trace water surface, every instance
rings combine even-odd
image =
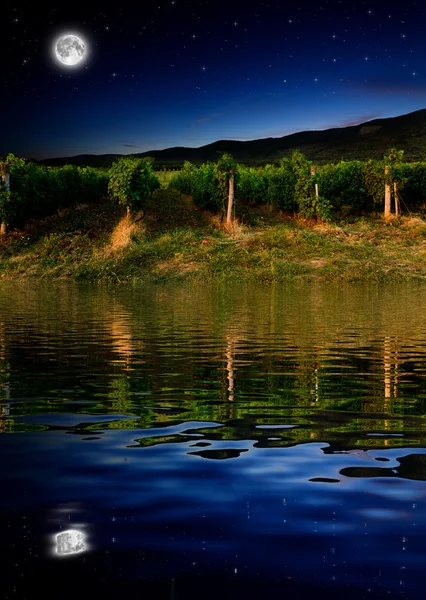
[[[426,528],[426,353],[426,287],[421,284],[279,284],[265,287],[241,284],[192,284],[125,287],[103,287],[62,283],[2,283],[0,290],[0,433],[1,479],[0,512],[5,577],[1,578],[5,598],[72,597],[79,593],[106,598],[125,592],[135,598],[274,598],[311,593],[317,598],[423,598]],[[85,532],[85,550],[73,556],[56,555],[54,535],[69,528]]]

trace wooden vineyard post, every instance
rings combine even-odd
[[[385,183],[385,197],[384,216],[385,218],[391,215],[391,195],[390,186],[386,181]],[[385,175],[389,174],[388,173],[388,166],[385,166]]]
[[[400,212],[400,208],[398,192],[397,183],[395,180],[394,185],[394,192],[395,210],[395,215],[398,216]]]
[[[311,175],[314,176],[315,176],[316,172],[316,166],[311,166]],[[317,199],[319,195],[318,187],[318,183],[315,183],[315,192]]]
[[[227,219],[226,221],[227,225],[231,225],[232,216],[232,212],[234,200],[234,169],[230,169],[231,176],[229,180],[229,191],[228,200]]]
[[[1,163],[1,170],[2,180],[4,184],[5,190],[6,192],[10,192],[10,177],[9,168],[7,164],[3,163]],[[0,236],[6,234],[6,222],[2,221],[0,225]]]

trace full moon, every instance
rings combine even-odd
[[[79,36],[71,34],[64,35],[58,39],[54,48],[56,57],[63,65],[72,66],[76,65],[82,61],[86,52],[86,46],[83,40]]]

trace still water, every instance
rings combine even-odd
[[[102,287],[62,283],[2,283],[0,290],[0,520],[2,552],[0,598],[116,598],[120,596],[172,600],[219,598],[278,598],[312,596],[316,598],[424,598],[426,550],[426,284],[302,284],[263,286],[239,284],[190,284],[125,287]],[[73,529],[84,534],[83,550],[75,554],[58,554],[55,534]]]

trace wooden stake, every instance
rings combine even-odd
[[[384,216],[386,217],[390,216],[391,212],[391,198],[390,185],[387,183],[385,183],[385,197]],[[389,167],[385,166],[385,175],[389,174],[388,173],[388,168]]]
[[[231,176],[229,180],[229,191],[228,200],[227,219],[226,221],[227,225],[231,225],[232,216],[232,212],[234,200],[234,170],[232,169],[230,170]]]
[[[9,167],[6,163],[1,163],[1,168],[2,180],[4,183],[5,190],[6,192],[10,192],[10,178]],[[0,225],[0,234],[1,236],[6,234],[7,227],[6,222],[2,221]]]
[[[398,194],[397,183],[395,180],[394,185],[394,192],[395,210],[395,215],[398,216],[400,212],[399,198]]]
[[[316,166],[311,166],[311,175],[314,176],[315,176],[316,172]],[[317,199],[319,195],[318,188],[318,183],[315,183],[315,192]]]

